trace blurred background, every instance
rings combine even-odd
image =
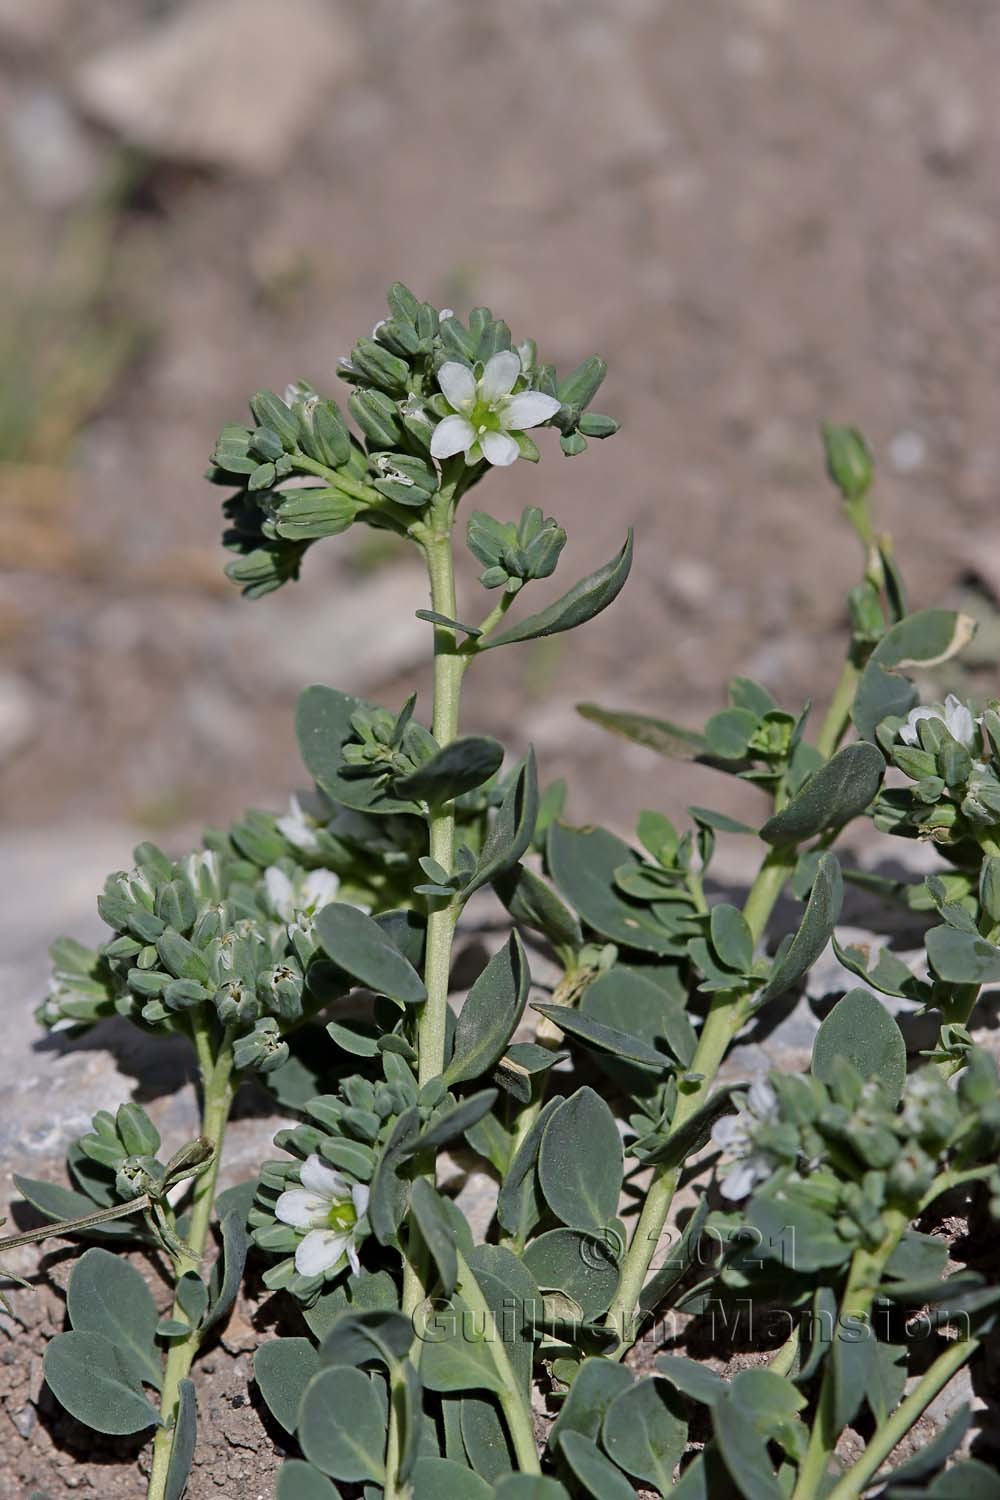
[[[986,622],[979,649],[994,660],[1000,541],[994,522],[999,485],[1000,9],[993,0],[613,0],[365,0],[0,0],[0,791],[17,913],[50,883],[124,864],[134,836],[155,837],[173,849],[252,804],[279,807],[301,779],[291,714],[300,687],[319,679],[398,705],[428,650],[421,572],[392,542],[362,528],[310,552],[301,583],[253,604],[223,578],[218,492],[201,479],[219,425],[242,416],[248,394],[301,376],[337,396],[336,359],[382,315],[384,288],[397,276],[438,306],[488,305],[565,369],[597,350],[611,366],[598,406],[622,418],[622,435],[570,462],[551,440],[540,469],[522,463],[491,480],[487,505],[505,519],[538,502],[570,531],[554,594],[615,552],[629,523],[637,527],[636,569],[618,604],[578,634],[497,653],[469,678],[465,726],[537,745],[545,776],[571,776],[570,815],[629,826],[640,807],[733,802],[740,790],[611,740],[573,713],[581,697],[701,723],[734,671],[760,678],[791,710],[832,690],[858,552],[823,473],[817,426],[822,418],[862,425],[877,457],[879,519],[893,531],[914,601],[966,601]]]

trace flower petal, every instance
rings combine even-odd
[[[898,731],[898,737],[902,743],[915,747],[919,747],[918,723],[924,719],[943,718],[942,714],[931,707],[920,706],[910,711],[905,722]]]
[[[326,1222],[330,1207],[330,1199],[302,1188],[286,1190],[277,1199],[274,1212],[278,1220],[293,1227],[310,1229]]]
[[[326,1230],[314,1229],[298,1244],[295,1254],[295,1268],[304,1277],[316,1276],[334,1268],[341,1259],[350,1240],[350,1234]]]
[[[339,878],[334,872],[324,869],[318,869],[309,873],[303,886],[303,907],[310,911],[317,911],[335,899],[339,886]]]
[[[492,406],[510,393],[521,372],[520,358],[515,352],[502,350],[492,355],[485,365],[484,373],[478,384],[478,392],[481,399]]]
[[[949,694],[946,698],[944,706],[944,720],[947,728],[955,740],[967,748],[972,746],[975,736],[976,722],[967,706],[953,694]]]
[[[293,886],[288,876],[278,866],[270,866],[265,872],[265,884],[272,907],[277,914],[290,921],[294,914],[293,903]]]
[[[370,1189],[366,1184],[354,1184],[351,1190],[351,1196],[358,1220],[366,1213],[370,1198]]]
[[[443,418],[435,428],[431,440],[430,451],[432,456],[439,459],[448,458],[461,451],[466,451],[475,442],[476,436],[475,428],[465,417],[456,414]]]
[[[345,1248],[347,1256],[352,1272],[356,1275],[360,1274],[361,1267],[357,1249],[352,1239],[349,1239]]]
[[[483,454],[490,463],[496,466],[508,466],[514,463],[519,456],[519,448],[514,439],[507,433],[496,431],[488,431],[481,434],[480,438]]]
[[[300,1171],[300,1179],[304,1187],[332,1202],[337,1201],[347,1201],[350,1197],[350,1186],[343,1176],[336,1170],[324,1163],[317,1154],[313,1153],[307,1158]]]
[[[560,408],[561,404],[558,399],[539,391],[529,390],[511,396],[503,405],[500,415],[501,428],[508,431],[521,431],[536,426],[552,417]]]
[[[447,361],[440,367],[437,377],[439,386],[451,406],[458,412],[471,410],[476,400],[476,382],[472,371],[468,366],[456,361]]]

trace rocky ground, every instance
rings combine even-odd
[[[96,935],[93,894],[139,836],[179,849],[250,804],[278,805],[301,779],[290,722],[297,691],[317,679],[399,703],[412,679],[427,689],[424,581],[411,562],[365,533],[311,553],[302,585],[251,605],[222,579],[217,494],[199,479],[215,433],[254,389],[303,375],[334,390],[334,361],[380,314],[383,288],[398,275],[440,305],[491,304],[565,367],[598,348],[612,367],[601,403],[624,420],[623,434],[579,459],[518,466],[491,484],[490,505],[506,517],[537,501],[569,529],[561,586],[613,553],[628,523],[639,533],[634,577],[616,607],[578,636],[497,653],[468,677],[467,724],[538,748],[546,775],[572,779],[571,814],[628,827],[640,807],[712,802],[752,818],[757,805],[734,787],[613,742],[573,713],[584,696],[701,722],[733,671],[758,676],[791,708],[831,690],[856,554],[823,475],[815,429],[822,417],[862,423],[878,457],[880,518],[894,532],[914,600],[970,606],[984,624],[965,687],[995,693],[1000,551],[992,516],[1000,471],[995,405],[1000,339],[997,69],[1000,17],[991,1],[728,0],[692,7],[655,0],[518,0],[488,8],[451,0],[282,0],[0,1],[0,571],[0,796],[5,897],[0,929],[0,1213],[15,1169],[55,1177],[65,1142],[93,1112],[138,1089],[167,1135],[188,1130],[194,1106],[188,1057],[175,1050],[153,1062],[122,1030],[66,1050],[38,1043],[29,1019],[54,934]],[[135,1495],[138,1483],[121,1448],[86,1454],[40,1393],[41,1335],[59,1325],[68,1257],[57,1250],[0,1345],[0,1496]],[[275,1445],[254,1404],[244,1335],[252,1301],[208,1374],[193,1499],[267,1489]],[[806,1004],[741,1064],[805,1059],[816,1017]],[[248,1173],[276,1123],[249,1113],[233,1126],[231,1175]]]

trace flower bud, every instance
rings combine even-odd
[[[299,430],[294,411],[272,391],[263,391],[257,393],[251,400],[250,404],[254,417],[261,428],[270,430],[278,439],[279,449],[278,453],[268,453],[268,457],[277,458],[281,451],[293,452],[298,445]]]
[[[234,1064],[237,1069],[254,1068],[262,1072],[272,1072],[287,1060],[289,1053],[288,1045],[281,1037],[277,1021],[272,1017],[266,1017],[258,1021],[250,1034],[237,1038],[234,1047]]]
[[[856,428],[824,423],[822,430],[828,473],[833,483],[837,486],[845,500],[852,501],[863,498],[871,486],[873,475],[873,466],[870,453],[861,433]]]
[[[388,393],[399,394],[405,393],[409,378],[409,366],[403,359],[372,339],[362,337],[351,352],[351,364],[371,384]]]
[[[349,410],[371,446],[377,450],[397,447],[402,436],[395,404],[379,390],[359,389],[352,393],[348,401]]]

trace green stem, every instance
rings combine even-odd
[[[441,1074],[444,1068],[452,944],[459,911],[454,902],[428,912],[423,980],[427,994],[418,1024],[418,1081],[421,1087]],[[452,537],[454,510],[462,488],[461,468],[449,475],[446,468],[444,481],[426,522],[413,532],[426,557],[432,611],[453,619],[457,614]],[[434,625],[433,709],[432,733],[442,748],[457,736],[459,725],[461,685],[465,665],[454,628]],[[412,1215],[408,1227],[407,1249],[403,1257],[402,1311],[412,1319],[425,1296],[429,1266],[428,1253]],[[455,818],[451,805],[432,809],[428,821],[428,853],[449,874],[454,866]],[[397,1475],[401,1443],[396,1403],[391,1404],[386,1454],[386,1500],[401,1500],[408,1487],[399,1487]],[[417,1166],[426,1176],[434,1176],[434,1159],[417,1161]]]
[[[890,1209],[884,1215],[886,1227],[882,1241],[875,1250],[857,1248],[852,1258],[833,1336],[838,1338],[840,1330],[866,1323],[885,1267],[908,1223],[907,1216],[900,1210]],[[829,1460],[840,1434],[836,1413],[836,1382],[828,1361],[824,1375],[809,1442],[793,1494],[793,1500],[811,1500],[820,1492]]]
[[[829,758],[837,749],[848,724],[860,675],[858,669],[849,658],[844,664],[835,692],[817,738],[816,748],[825,758]]]
[[[871,1437],[862,1456],[826,1495],[826,1500],[855,1500],[868,1485],[879,1468],[915,1424],[931,1402],[980,1346],[978,1338],[956,1339],[930,1366],[913,1390]]]
[[[618,1333],[621,1342],[613,1358],[621,1359],[634,1340],[636,1311],[644,1282],[659,1244],[680,1176],[680,1165],[660,1168],[654,1177],[624,1261],[619,1288],[607,1316],[607,1325]],[[680,1094],[671,1123],[671,1134],[676,1133],[704,1104],[731,1043],[747,1021],[752,1005],[752,994],[721,990],[713,996],[689,1071],[702,1077],[691,1089]],[[747,896],[743,911],[755,941],[759,940],[798,855],[794,849],[774,849],[768,854]]]
[[[234,1092],[232,1076],[232,1036],[227,1030],[215,1054],[207,1021],[197,1009],[193,1014],[194,1040],[203,1081],[202,1134],[213,1146],[213,1155],[207,1169],[194,1181],[190,1225],[187,1238],[190,1254],[175,1259],[175,1281],[189,1271],[200,1272],[213,1210],[224,1135]],[[181,1381],[187,1377],[199,1345],[199,1330],[193,1326],[187,1336],[172,1343],[167,1356],[160,1405],[160,1417],[165,1424],[155,1434],[147,1500],[164,1500],[172,1450]],[[176,1299],[170,1316],[182,1323],[189,1320]]]
[[[462,1255],[458,1253],[458,1292],[469,1308],[477,1322],[481,1320],[486,1332],[486,1344],[499,1377],[498,1399],[508,1427],[520,1473],[540,1473],[541,1469],[530,1409],[512,1365],[492,1312],[484,1297],[473,1273]]]
[[[800,1339],[800,1327],[797,1323],[786,1341],[771,1359],[767,1367],[771,1371],[782,1376],[788,1376],[794,1366],[799,1351]]]

